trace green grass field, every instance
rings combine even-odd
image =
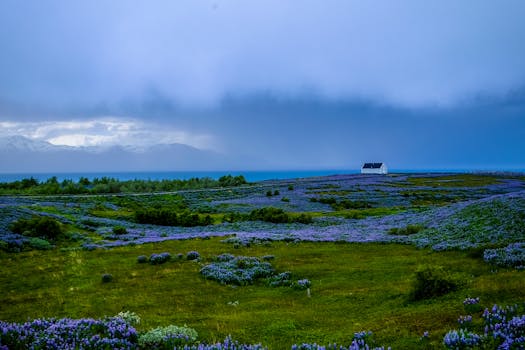
[[[502,269],[496,270],[468,251],[435,252],[397,244],[303,243],[274,242],[267,245],[255,245],[236,249],[218,239],[174,241],[91,251],[31,251],[14,254],[0,252],[0,291],[3,299],[0,308],[0,320],[19,321],[40,317],[101,317],[128,310],[138,313],[142,318],[139,330],[172,324],[187,325],[196,329],[201,340],[221,340],[230,333],[234,339],[249,343],[260,342],[272,349],[289,349],[293,343],[308,342],[349,344],[354,332],[371,329],[377,342],[398,349],[421,349],[420,336],[429,330],[432,347],[440,348],[443,335],[450,329],[457,328],[457,317],[464,313],[462,303],[466,296],[479,296],[483,305],[521,303],[525,298],[525,278],[523,271]],[[312,282],[311,295],[286,287],[272,288],[263,283],[234,287],[206,280],[199,274],[200,266],[223,252],[252,256],[274,255],[273,265],[279,272],[291,271],[296,278],[309,278]],[[416,268],[426,264],[442,266],[463,281],[462,289],[441,297],[412,303],[408,299]],[[137,256],[167,251],[173,255],[197,250],[204,259],[200,263],[184,260],[175,260],[162,265],[137,264]],[[115,279],[109,283],[102,283],[100,276],[109,272]]]

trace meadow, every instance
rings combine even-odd
[[[183,327],[186,338],[168,345],[215,344],[229,337],[243,344],[259,344],[270,349],[317,349],[334,343],[353,349],[382,346],[398,349],[495,348],[512,341],[516,349],[522,349],[525,337],[525,275],[525,177],[512,174],[395,174],[387,176],[351,175],[246,183],[242,181],[204,186],[171,191],[98,194],[88,192],[93,184],[63,184],[70,187],[84,186],[82,193],[46,195],[32,193],[31,186],[0,196],[0,288],[3,298],[0,314],[5,336],[7,326],[40,318],[103,319],[128,311],[140,316],[140,323],[133,324],[135,334],[123,348],[136,348],[149,330],[172,325]],[[494,316],[505,312],[492,305],[516,305],[505,317],[517,320],[504,335],[494,335]],[[187,337],[187,328],[196,331],[198,337]],[[477,307],[469,310],[471,299]]]

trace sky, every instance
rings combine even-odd
[[[396,169],[469,169],[490,170],[525,169],[525,3],[521,1],[433,1],[259,0],[104,1],[4,0],[0,2],[0,137],[19,135],[35,140],[76,147],[120,145],[146,147],[158,144],[179,143],[226,156],[234,169],[351,169],[366,161],[381,161]]]

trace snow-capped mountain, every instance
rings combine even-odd
[[[11,152],[15,151],[32,152],[42,152],[63,150],[72,148],[67,146],[57,146],[45,141],[34,140],[21,136],[16,135],[14,136],[0,137],[0,152]]]
[[[0,137],[0,172],[77,172],[110,171],[151,171],[227,169],[233,165],[226,156],[210,151],[201,150],[184,144],[165,144],[146,147],[121,146],[101,147],[83,147],[57,146],[45,141],[34,140],[20,136]]]

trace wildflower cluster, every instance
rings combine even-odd
[[[268,350],[260,344],[242,344],[237,341],[231,339],[231,337],[227,337],[222,343],[216,343],[212,344],[200,343],[193,345],[175,346],[172,350]]]
[[[363,332],[354,333],[353,339],[351,344],[346,347],[341,345],[335,344],[330,344],[326,346],[319,345],[315,343],[304,343],[299,345],[295,344],[291,347],[291,350],[385,350],[385,347],[380,347],[376,346],[372,338],[372,331],[361,331]],[[390,350],[390,347],[386,348]]]
[[[495,305],[490,310],[486,308],[482,315],[483,323],[477,334],[474,330],[469,330],[473,325],[473,317],[469,315],[465,316],[461,316],[458,320],[461,328],[458,330],[452,330],[447,333],[443,339],[443,343],[447,349],[469,349],[477,347],[491,349],[523,349],[525,346],[525,314],[519,314],[524,311],[523,307],[513,306],[502,307]],[[477,305],[477,299],[467,298],[464,303],[465,306],[470,305]]]
[[[291,272],[287,271],[286,271],[273,276],[269,278],[268,279],[268,284],[273,287],[286,286],[291,286],[293,282],[292,283],[292,279]]]
[[[445,336],[443,340],[444,345],[449,349],[468,349],[472,348],[481,344],[482,338],[478,334],[462,329],[458,330],[453,330],[448,332]]]
[[[307,279],[302,279],[300,280],[299,280],[293,285],[295,289],[304,290],[305,290],[311,287],[311,281]]]
[[[205,278],[215,280],[221,283],[226,284],[244,285],[253,283],[257,279],[273,276],[274,270],[270,263],[266,262],[261,262],[257,257],[237,256],[222,254],[217,261],[203,267],[200,272]]]
[[[171,258],[171,254],[167,252],[162,252],[164,253],[156,254],[151,254],[149,261],[152,265],[157,265],[162,264],[170,260]]]
[[[471,315],[468,315],[464,316],[459,316],[458,320],[459,326],[463,329],[467,329],[471,328],[472,324],[473,317]]]
[[[112,317],[101,320],[87,319],[37,319],[21,324],[0,321],[0,348],[27,349],[94,349],[135,349],[138,335],[135,329],[121,317]]]
[[[525,243],[514,243],[510,244],[504,248],[496,249],[486,249],[484,252],[484,260],[489,263],[499,266],[508,267],[514,267],[518,269],[525,269]]]
[[[187,261],[188,260],[196,260],[200,258],[200,254],[196,251],[191,251],[186,254]]]
[[[483,309],[482,308],[479,302],[480,301],[479,297],[473,298],[467,297],[463,302],[464,308],[466,312],[471,313],[475,313],[479,312]]]

